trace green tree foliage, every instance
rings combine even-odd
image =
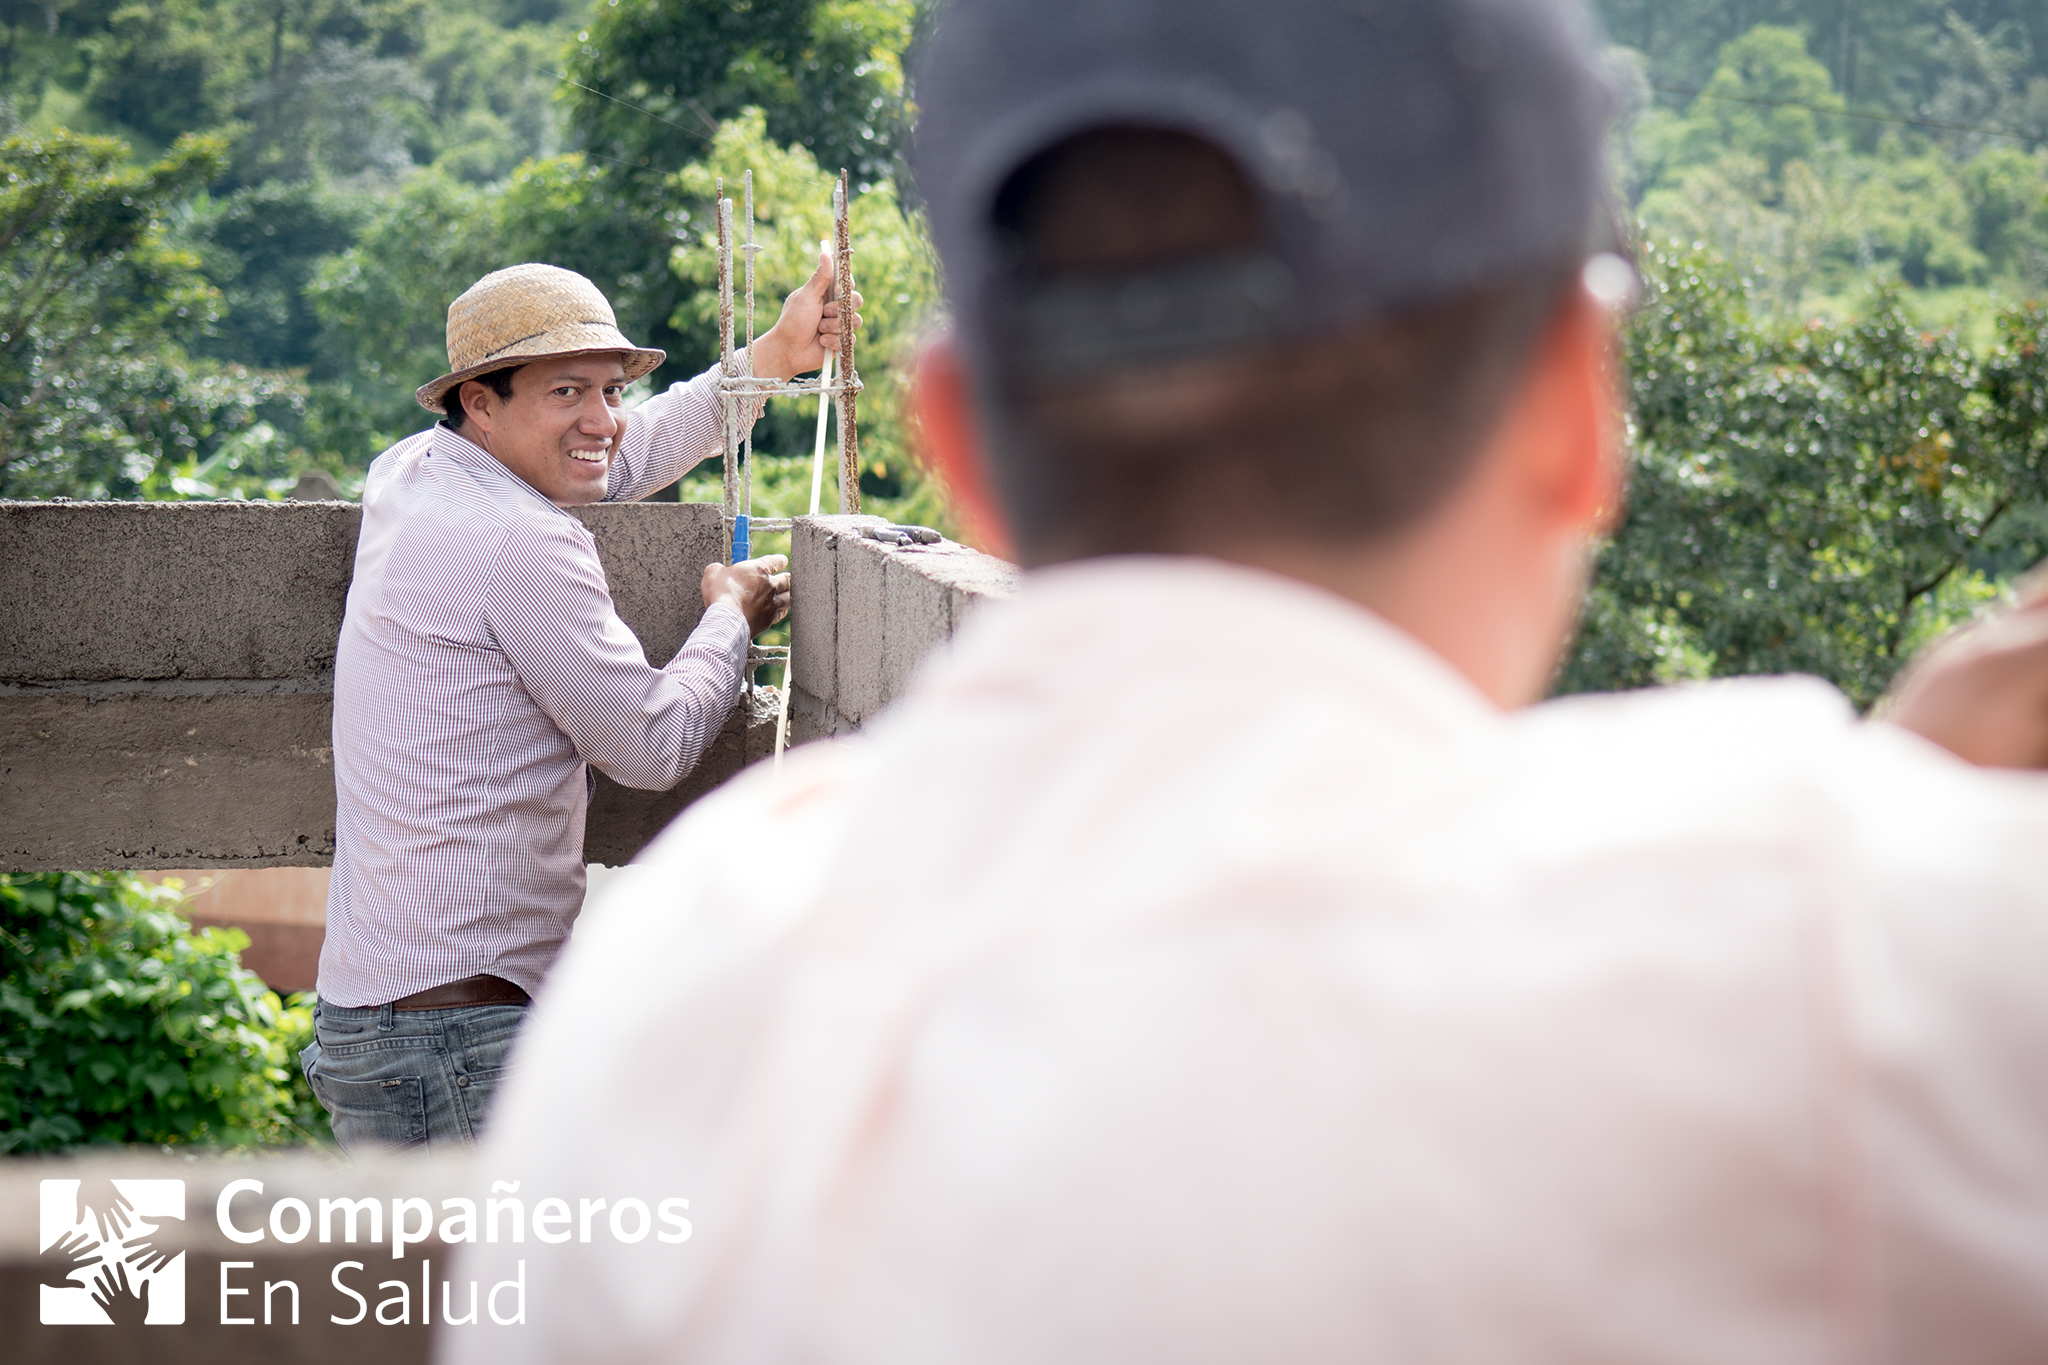
[[[830,170],[849,165],[863,187],[893,180],[908,107],[900,57],[932,0],[93,0],[0,0],[0,127],[10,106],[30,127],[56,136],[65,125],[118,134],[148,157],[186,133],[213,131],[229,149],[207,184],[187,186],[187,207],[163,206],[164,244],[196,255],[209,313],[152,377],[129,376],[143,402],[104,410],[101,445],[117,453],[81,463],[70,444],[31,491],[63,495],[274,496],[309,466],[344,474],[428,420],[410,401],[411,388],[441,368],[443,309],[484,270],[526,259],[548,260],[585,273],[608,293],[628,334],[672,353],[657,383],[684,378],[709,358],[715,340],[670,259],[710,207],[681,189],[674,173],[703,154],[723,119],[759,107],[772,146],[802,145]],[[171,442],[134,424],[187,374],[186,356],[223,364],[194,371],[217,391],[232,372],[263,388],[260,414],[231,404],[199,437]]]
[[[445,308],[454,295],[487,271],[526,260],[546,260],[592,273],[590,225],[631,211],[613,195],[613,181],[580,152],[527,164],[499,186],[479,189],[436,170],[416,175],[378,209],[353,247],[323,265],[310,295],[342,357],[336,368],[391,440],[432,420],[413,402],[413,388],[445,367]],[[890,180],[858,187],[851,211],[856,243],[856,281],[863,294],[861,433],[865,493],[899,501],[903,516],[944,519],[935,494],[909,458],[901,379],[917,329],[939,306],[935,262],[918,214],[906,213]],[[758,254],[757,331],[772,325],[784,297],[815,269],[817,242],[830,235],[832,178],[801,145],[776,145],[761,110],[747,110],[719,126],[704,154],[668,178],[668,203],[710,205],[719,176],[737,202],[744,171],[755,172]],[[663,324],[675,350],[655,385],[698,374],[718,358],[714,216],[706,210],[673,209],[669,257],[652,264],[679,301]],[[813,442],[815,406],[776,401],[754,433],[764,459],[807,452]],[[716,500],[715,481],[689,491]]]
[[[901,54],[910,39],[917,12],[909,0],[606,0],[572,49],[565,98],[574,133],[589,154],[608,211],[578,225],[580,268],[608,292],[629,330],[677,356],[656,377],[662,384],[687,376],[708,337],[674,330],[672,322],[687,300],[686,286],[667,270],[668,258],[687,230],[688,214],[708,212],[709,201],[678,202],[674,173],[706,150],[721,123],[749,106],[764,110],[767,136],[776,145],[802,145],[828,173],[847,167],[863,183],[891,176],[905,132]]]
[[[2033,0],[1756,0],[1594,0],[1611,38],[1648,55],[1653,78],[1661,84],[1698,89],[1714,74],[1722,47],[1760,23],[1798,30],[1829,73],[1833,86],[1854,103],[1903,113],[1927,107],[1941,93],[1948,72],[1928,59],[1952,18],[1982,35],[1998,35],[2003,46],[2020,54],[2013,73],[2021,79],[2048,76],[2048,10]]]
[[[940,305],[934,254],[924,233],[921,215],[906,214],[890,181],[872,182],[857,194],[848,213],[856,247],[853,276],[864,299],[857,357],[864,388],[859,400],[863,495],[881,501],[868,509],[902,520],[943,526],[949,519],[936,485],[925,479],[911,457],[905,414],[907,373],[918,334]],[[692,202],[711,202],[720,177],[735,203],[736,235],[745,235],[741,180],[748,169],[754,172],[757,254],[757,333],[773,323],[783,298],[810,277],[818,265],[820,241],[832,235],[831,178],[803,145],[776,146],[761,110],[746,110],[721,126],[705,156],[676,175],[676,191]],[[756,430],[758,514],[782,516],[808,512],[810,457],[815,435],[816,400],[777,400]],[[714,219],[709,214],[674,252],[674,273],[691,290],[674,324],[683,335],[717,335],[717,238]],[[715,480],[707,479],[685,493],[708,500],[720,497]],[[828,450],[825,507],[831,510],[836,463]],[[744,341],[744,316],[735,321],[736,345]]]
[[[1760,24],[1721,49],[1718,66],[1687,118],[1652,119],[1643,132],[1643,141],[1652,144],[1667,139],[1674,144],[1663,153],[1681,164],[1699,163],[1729,152],[1762,159],[1770,176],[1777,176],[1789,160],[1812,158],[1821,143],[1824,115],[1807,106],[1842,107],[1825,67],[1808,55],[1802,35],[1794,29]]]
[[[1867,706],[1915,648],[1971,614],[1997,592],[1992,579],[2048,551],[2036,511],[2048,498],[2048,311],[2020,307],[2005,316],[2000,346],[1976,356],[1950,332],[1929,333],[1908,318],[1895,291],[1882,291],[1854,324],[1789,326],[1757,311],[1740,278],[1706,253],[1672,247],[1649,252],[1650,300],[1628,333],[1633,468],[1625,518],[1600,555],[1585,628],[1560,684],[1565,691],[1621,688],[1709,675],[1804,672],[1825,676]]]
[[[411,160],[421,165],[434,165],[463,180],[481,184],[501,180],[526,160],[551,156],[562,150],[562,130],[557,101],[559,58],[568,33],[555,3],[518,8],[443,7],[429,24],[417,68],[429,94],[406,112]]]
[[[720,123],[748,107],[763,109],[770,140],[803,146],[817,163],[834,171],[845,166],[863,179],[887,176],[904,130],[902,54],[910,39],[916,7],[908,0],[624,0],[601,6],[573,50],[570,73],[580,84],[566,94],[578,131],[591,149],[662,178],[679,168],[677,150],[706,142]]]
[[[365,195],[343,193],[314,181],[265,181],[220,198],[202,196],[182,223],[184,239],[196,245],[206,278],[222,295],[219,312],[207,334],[193,347],[198,353],[226,360],[261,356],[269,369],[307,369],[320,361],[321,323],[306,289],[320,260],[346,249],[354,240],[372,204]]]
[[[2048,280],[2048,193],[2044,193],[2043,160],[2009,144],[1988,147],[1962,168],[1961,191],[1971,213],[1970,231],[1973,241],[1987,262],[2006,267],[2014,276],[2027,281]]]
[[[218,131],[231,149],[216,179],[171,221],[170,241],[198,254],[216,314],[184,350],[272,374],[294,397],[268,406],[235,443],[178,447],[150,465],[148,437],[137,433],[123,480],[48,481],[41,491],[83,495],[142,490],[189,496],[273,495],[303,468],[360,469],[380,449],[428,420],[410,403],[410,388],[440,368],[442,309],[482,271],[528,258],[552,261],[588,274],[609,294],[628,333],[675,356],[658,383],[694,373],[713,345],[670,258],[709,205],[680,193],[673,173],[704,152],[722,119],[758,106],[775,145],[803,145],[831,169],[850,165],[863,185],[888,180],[898,161],[906,110],[901,54],[931,0],[188,0],[53,0],[14,7],[0,3],[0,85],[29,126],[117,132],[147,152],[191,131]],[[410,256],[431,223],[470,233]]]
[[[1925,106],[1911,111],[1925,126],[1886,124],[1827,112],[1846,108],[1824,68],[1794,28],[1760,25],[1722,46],[1715,70],[1696,99],[1643,111],[1624,135],[1624,175],[1652,232],[1715,245],[1784,310],[1841,314],[1881,276],[1918,289],[1996,288],[2009,297],[2048,293],[2048,150],[1969,131],[1957,121],[1989,120],[1992,127],[2048,127],[2048,78],[2034,77],[2023,99],[2020,56],[1949,14],[1927,65],[1948,70]]]
[[[75,496],[279,496],[308,467],[335,472],[345,487],[385,440],[412,428],[378,384],[359,394],[348,379],[377,365],[347,349],[355,334],[332,334],[314,304],[312,280],[320,264],[351,246],[372,210],[421,165],[465,183],[493,184],[528,159],[558,152],[565,130],[557,100],[559,58],[589,0],[164,0],[146,5],[108,0],[63,0],[12,7],[0,3],[0,128],[16,116],[49,137],[73,127],[118,133],[148,160],[182,134],[210,130],[228,149],[203,192],[189,186],[185,205],[162,205],[163,245],[196,255],[200,281],[216,291],[197,327],[119,377],[135,401],[97,403],[100,454],[81,462],[76,445],[20,455],[47,468],[14,491]],[[177,395],[207,393],[227,402],[217,414],[193,414]]]
[[[210,929],[196,935],[179,912],[180,892],[117,874],[43,873],[0,876],[0,1154],[104,1143],[198,1143],[237,1146],[317,1139],[328,1132],[296,1066],[296,1051],[311,1038],[310,1007],[301,1000],[288,1008],[236,959],[247,938],[237,930]]]
[[[162,162],[142,168],[126,162],[126,147],[109,139],[21,134],[0,142],[0,464],[0,496],[133,496],[157,475],[159,462],[204,460],[232,435],[252,425],[264,407],[288,408],[295,397],[291,381],[227,367],[189,364],[181,352],[215,316],[219,297],[200,273],[197,257],[170,244],[164,226],[175,205],[219,172],[223,150],[217,139],[182,139]]]
[[[492,261],[491,196],[440,171],[430,170],[414,176],[379,207],[353,247],[323,263],[307,294],[326,326],[333,364],[328,374],[343,383],[373,429],[372,447],[424,427],[430,419],[412,400],[412,390],[441,372],[446,365],[445,322],[447,304],[477,276],[512,260]]]
[[[91,114],[162,145],[185,133],[240,123],[233,168],[235,184],[273,178],[302,179],[321,171],[345,175],[406,165],[401,110],[424,92],[405,59],[418,48],[424,0],[154,0],[115,6],[81,43],[84,106]]]

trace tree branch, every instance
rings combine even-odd
[[[1887,641],[1886,655],[1895,656],[1902,639],[1907,619],[1918,600],[1933,592],[1968,560],[1969,549],[1965,548],[1930,578],[1918,584],[1908,583],[1905,588],[1898,620]],[[1980,525],[1972,543],[1981,538],[2005,513],[2013,504],[2013,497],[2009,493],[1993,509]]]

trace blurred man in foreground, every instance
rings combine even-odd
[[[1018,600],[975,619],[896,711],[854,743],[811,749],[694,807],[591,917],[543,997],[487,1168],[545,1194],[690,1198],[690,1240],[479,1247],[462,1276],[493,1280],[527,1259],[533,1316],[518,1332],[452,1334],[454,1358],[745,1362],[1775,1362],[2048,1359],[2048,782],[1975,763],[2042,763],[2048,642],[2040,612],[2018,611],[1923,665],[1880,725],[1813,680],[1757,681],[1537,706],[1569,631],[1594,536],[1621,492],[1608,347],[1628,268],[1604,252],[1603,93],[1580,21],[1559,1],[957,0],[927,59],[917,161],[959,324],[922,375],[925,427],[958,492],[1031,568]]]

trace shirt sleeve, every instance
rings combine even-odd
[[[693,379],[678,382],[627,414],[627,431],[614,458],[604,501],[627,502],[640,500],[673,482],[703,460],[724,452],[724,429],[717,387],[719,367],[714,365]],[[766,397],[736,403],[744,437],[765,406]],[[743,350],[735,355],[738,374],[751,375],[751,351]]]
[[[744,614],[727,602],[711,606],[676,656],[660,669],[648,664],[640,642],[616,612],[595,549],[566,520],[562,526],[507,546],[490,589],[488,611],[494,638],[535,703],[570,740],[583,759],[624,786],[660,791],[676,786],[703,756],[737,702],[749,633]]]

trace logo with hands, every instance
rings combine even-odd
[[[185,1310],[184,1252],[167,1252],[156,1239],[164,1220],[184,1220],[184,1181],[175,1179],[44,1179],[40,1189],[40,1321],[46,1325],[181,1325]]]

